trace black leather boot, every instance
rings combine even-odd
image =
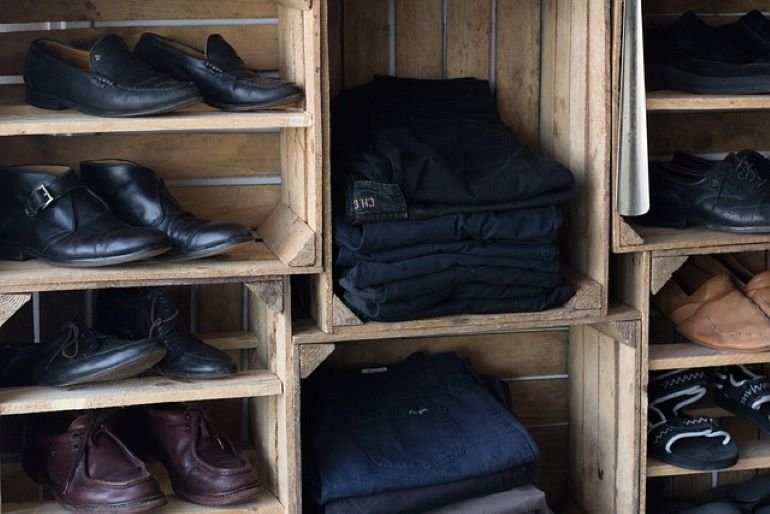
[[[132,227],[113,217],[105,203],[84,185],[72,169],[62,166],[9,166],[0,168],[0,259],[24,260],[34,257],[62,266],[104,266],[146,259],[166,252],[172,247],[164,233],[152,229]]]
[[[81,177],[85,184],[106,201],[116,216],[130,225],[155,228],[165,233],[174,245],[167,258],[192,259],[205,257],[229,251],[237,246],[254,241],[251,231],[247,226],[236,223],[210,221],[198,218],[183,209],[166,188],[163,180],[152,170],[130,161],[116,160],[82,161],[80,168]]]
[[[102,290],[98,293],[96,324],[99,330],[130,339],[157,338],[166,346],[167,354],[157,367],[163,374],[173,378],[198,379],[219,378],[233,375],[236,371],[236,365],[227,354],[205,343],[196,337],[178,333],[176,321],[178,311],[169,295],[162,288],[130,288]]]

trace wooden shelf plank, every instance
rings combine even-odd
[[[770,440],[738,441],[740,459],[735,466],[721,470],[719,472],[725,472],[766,468],[770,468]],[[651,458],[648,459],[647,474],[647,478],[658,477],[688,475],[710,473],[711,471],[690,470],[667,464]]]
[[[770,352],[743,353],[735,352],[724,352],[712,349],[692,343],[678,343],[674,344],[649,344],[649,370],[667,370],[691,367],[696,368],[729,365],[763,363],[770,362]]]
[[[661,227],[654,227],[635,224],[631,224],[634,231],[645,241],[641,244],[623,247],[622,253],[645,251],[653,251],[657,254],[674,255],[686,255],[719,253],[741,251],[753,251],[770,249],[770,233],[764,234],[743,234],[710,230],[704,227],[692,227],[684,229]]]
[[[125,118],[111,118],[92,116],[72,110],[55,111],[37,108],[26,104],[18,99],[13,99],[0,103],[0,136],[59,134],[173,132],[182,131],[186,132],[243,131],[277,128],[312,126],[312,114],[301,109],[280,109],[240,113],[226,112],[201,105],[173,113],[153,116]]]
[[[262,494],[254,501],[246,504],[229,507],[208,507],[189,503],[173,496],[169,496],[167,505],[153,512],[160,514],[282,514],[286,511],[275,497],[266,492]],[[67,514],[72,513],[54,502],[42,502],[38,503],[11,503],[2,505],[3,514]]]
[[[227,351],[258,348],[259,342],[256,334],[245,332],[238,332],[236,333],[208,334],[197,334],[197,336],[208,344],[222,351]]]
[[[108,287],[128,287],[152,285],[178,285],[216,282],[220,283],[249,280],[256,280],[260,277],[320,272],[320,267],[294,267],[285,265],[262,243],[256,243],[230,253],[207,259],[179,262],[165,261],[158,259],[119,266],[96,268],[65,268],[52,266],[38,260],[31,260],[22,262],[0,261],[0,293],[23,293],[39,291],[93,289]]]
[[[770,109],[770,95],[701,95],[675,91],[656,91],[647,93],[647,113],[664,112],[720,111],[741,110],[757,110]]]
[[[156,403],[280,395],[283,389],[280,379],[273,373],[266,370],[244,371],[231,378],[211,380],[182,381],[160,376],[144,377],[118,381],[57,388],[36,386],[0,389],[0,415],[8,415],[57,411],[90,409]]]

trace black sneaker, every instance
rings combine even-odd
[[[178,312],[170,296],[161,288],[131,288],[123,289],[102,290],[98,295],[96,324],[98,328],[131,339],[153,338],[162,342],[167,351],[165,358],[157,364],[157,369],[166,376],[184,379],[206,379],[232,376],[236,371],[236,366],[232,359],[225,353],[188,334],[183,334],[178,331],[176,322]]]
[[[645,59],[647,90],[678,90],[700,94],[754,94],[770,92],[770,62],[758,56],[756,52],[746,52],[734,44],[719,31],[707,25],[692,12],[686,12],[670,28],[645,31]]]
[[[723,160],[701,165],[697,168],[689,168],[673,162],[650,161],[651,210],[647,215],[637,218],[639,222],[650,225],[683,228],[690,226],[703,226],[715,230],[744,233],[761,233],[770,232],[770,179],[758,171],[758,167],[749,156],[730,154]]]

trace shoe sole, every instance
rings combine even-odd
[[[770,75],[761,77],[744,78],[740,77],[716,77],[696,75],[667,65],[649,64],[647,68],[648,90],[677,90],[701,94],[753,94],[770,93]]]
[[[206,496],[189,493],[178,488],[172,484],[175,494],[184,500],[196,504],[208,506],[225,506],[243,504],[251,501],[258,497],[260,493],[264,490],[261,485],[253,486],[231,491],[222,492],[215,496]]]
[[[219,109],[231,112],[247,112],[262,109],[283,107],[287,107],[302,99],[304,95],[300,93],[268,102],[249,104],[232,104],[217,102],[205,99],[204,100],[206,104]]]
[[[67,261],[57,261],[49,258],[37,251],[29,248],[19,243],[0,240],[0,259],[16,261],[25,261],[34,258],[55,266],[79,268],[86,267],[104,267],[144,260],[168,253],[171,249],[170,245],[141,250],[141,251],[123,255],[90,259],[83,259]]]
[[[114,381],[134,377],[143,372],[148,370],[156,365],[164,358],[167,353],[165,349],[159,349],[154,351],[142,354],[133,359],[96,373],[74,379],[67,382],[54,384],[45,384],[50,386],[61,387],[73,386],[104,381]]]
[[[169,253],[163,257],[163,260],[176,261],[186,261],[200,259],[214,256],[229,252],[234,250],[254,243],[254,239],[250,237],[249,239],[231,241],[197,250],[193,252],[181,254]]]
[[[80,504],[69,502],[62,496],[52,489],[53,494],[57,502],[65,508],[75,512],[108,512],[126,514],[138,514],[153,511],[167,504],[166,497],[160,497],[138,502],[134,502],[118,504]]]
[[[196,97],[165,106],[147,110],[140,110],[128,112],[121,112],[99,111],[75,102],[53,95],[27,90],[26,95],[26,102],[36,107],[52,110],[74,109],[85,114],[102,117],[113,117],[117,118],[146,116],[169,113],[189,107],[201,103],[203,99],[200,97]]]

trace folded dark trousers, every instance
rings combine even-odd
[[[546,502],[545,494],[532,485],[528,485],[501,492],[495,493],[482,497],[465,500],[452,505],[426,511],[427,514],[553,514]]]
[[[500,243],[549,242],[555,239],[563,222],[563,215],[560,209],[550,206],[540,208],[501,212],[488,212],[465,214],[453,214],[418,220],[372,222],[356,226],[346,223],[338,217],[334,224],[334,241],[338,245],[354,252],[366,254],[419,245],[476,241],[481,242],[495,241]]]
[[[375,77],[372,84],[343,92],[334,103],[332,120],[336,134],[332,156],[335,181],[344,186],[346,219],[353,224],[377,221],[430,218],[453,213],[494,212],[565,204],[574,196],[574,180],[571,173],[557,162],[534,154],[519,141],[498,116],[495,97],[486,81],[467,79],[441,81]]]
[[[436,293],[393,302],[375,302],[361,298],[352,293],[346,292],[343,296],[346,304],[353,309],[362,319],[370,321],[403,321],[461,314],[494,314],[516,312],[536,312],[564,305],[575,293],[574,288],[566,282],[554,288],[532,293],[533,288],[479,284],[471,284],[459,286],[454,290],[443,293]]]
[[[322,367],[307,380],[306,389],[314,392],[309,407],[310,420],[314,429],[309,436],[318,477],[313,493],[317,502],[325,504],[333,500],[451,482],[490,474],[534,462],[538,456],[537,446],[518,420],[491,394],[455,353],[432,355],[415,354],[398,363],[374,369],[337,369]]]
[[[465,500],[485,496],[528,484],[530,480],[527,466],[520,467],[488,475],[443,484],[421,487],[338,500],[328,503],[325,507],[324,514],[419,514],[431,509],[453,504]]]
[[[509,260],[524,259],[555,259],[559,254],[559,248],[553,243],[534,243],[526,244],[490,242],[463,241],[463,242],[429,244],[421,244],[377,252],[365,253],[355,252],[343,247],[337,247],[334,265],[342,267],[351,267],[362,261],[391,263],[411,259],[436,255],[460,255],[464,256],[497,258]]]
[[[545,273],[558,273],[560,268],[558,259],[529,259],[457,254],[436,254],[394,262],[373,262],[361,261],[349,268],[339,269],[340,273],[353,283],[357,287],[362,288],[421,276],[436,273],[454,268],[495,267],[537,271]]]
[[[510,286],[534,287],[550,289],[560,285],[563,281],[562,275],[557,272],[543,272],[524,269],[493,267],[477,267],[471,268],[455,267],[444,271],[367,287],[359,287],[344,274],[337,280],[337,284],[343,289],[365,299],[381,303],[412,298],[440,292],[445,292],[463,284],[482,284]]]

